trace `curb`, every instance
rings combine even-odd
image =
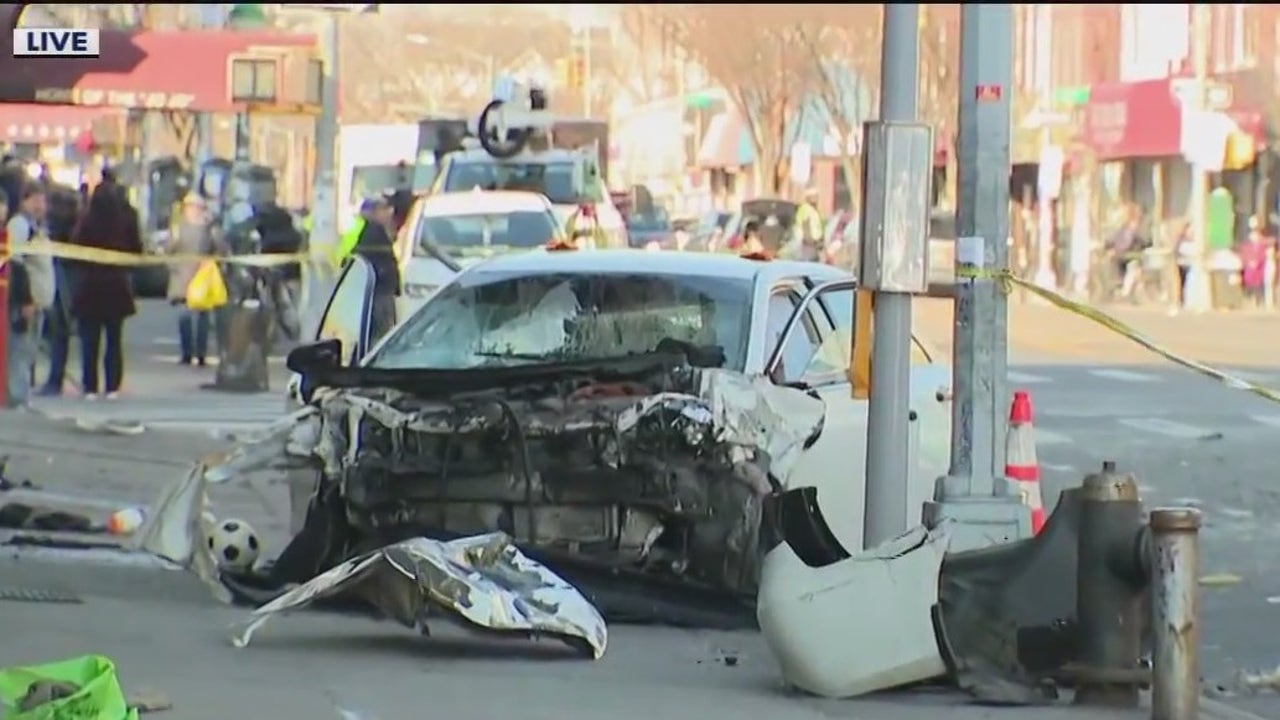
[[[1200,716],[1205,720],[1269,720],[1246,710],[1239,709],[1217,700],[1202,696],[1200,701],[1201,711]]]

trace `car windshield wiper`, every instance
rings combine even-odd
[[[425,251],[431,258],[438,261],[451,271],[456,273],[461,271],[461,265],[432,241],[428,239],[424,239],[419,243],[419,247]]]

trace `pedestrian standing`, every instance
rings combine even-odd
[[[209,222],[204,201],[198,194],[187,194],[183,202],[181,218],[176,234],[166,247],[166,253],[187,257],[169,264],[168,300],[176,308],[180,349],[179,362],[184,365],[206,366],[211,318],[211,312],[191,310],[187,304],[188,289],[200,265],[198,257],[207,257],[216,254],[216,245],[212,227]]]
[[[1193,236],[1191,223],[1184,223],[1175,242],[1175,260],[1177,265],[1178,279],[1178,305],[1185,305],[1188,277],[1197,257],[1195,240]]]
[[[16,212],[9,218],[6,227],[13,264],[23,266],[29,286],[34,308],[29,324],[30,352],[18,359],[27,377],[27,393],[34,382],[35,367],[43,326],[43,316],[53,305],[56,293],[56,283],[52,256],[26,252],[42,244],[47,244],[47,237],[43,228],[46,209],[46,198],[44,188],[37,183],[28,180],[19,191],[20,202]],[[15,371],[11,365],[10,372]]]
[[[31,325],[35,314],[35,306],[30,287],[29,277],[25,264],[10,261],[8,268],[7,327],[8,333],[6,348],[6,408],[26,408],[30,398],[30,377],[29,367],[35,362],[36,344]],[[6,193],[0,192],[0,218],[9,217],[9,208]],[[0,226],[0,234],[8,235],[7,226]]]
[[[54,257],[55,295],[54,303],[44,317],[44,334],[49,350],[49,373],[39,395],[53,397],[62,395],[70,349],[70,341],[74,331],[71,309],[73,275],[68,260]],[[82,208],[78,195],[74,189],[55,185],[49,190],[47,220],[50,240],[59,243],[69,243]]]
[[[12,262],[8,270],[8,334],[6,350],[7,373],[6,382],[6,407],[13,409],[27,407],[30,401],[31,385],[30,367],[34,364],[36,349],[33,323],[36,312],[27,269],[22,263]]]
[[[353,252],[368,261],[375,273],[375,284],[371,317],[370,342],[375,342],[395,325],[395,298],[400,293],[400,280],[399,269],[390,232],[393,221],[393,211],[390,203],[385,198],[377,198],[367,202],[367,219],[361,231]]]
[[[1249,233],[1245,240],[1237,245],[1236,251],[1241,263],[1241,279],[1245,297],[1255,306],[1262,306],[1265,295],[1265,274],[1267,254],[1267,240],[1262,231],[1258,219],[1254,217],[1249,219]]]
[[[82,388],[86,399],[95,400],[104,389],[108,399],[117,398],[123,379],[124,367],[123,328],[125,320],[136,313],[128,267],[85,261],[78,264],[72,304],[72,313],[78,325],[82,355]],[[104,181],[93,191],[88,208],[72,236],[74,243],[85,247],[137,254],[142,252],[140,232],[135,211],[129,206],[117,185]],[[99,361],[105,377],[100,379]]]

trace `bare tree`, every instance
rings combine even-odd
[[[812,93],[821,103],[838,145],[837,153],[845,176],[850,206],[856,206],[861,189],[860,123],[871,114],[872,109],[862,96],[865,89],[877,87],[878,79],[882,6],[877,4],[845,6],[819,6],[822,14],[797,21],[796,35],[813,64],[814,83]]]
[[[647,100],[654,100],[663,90],[663,76],[669,69],[667,61],[671,54],[676,27],[670,14],[661,5],[635,4],[624,4],[619,9],[619,24],[628,41],[625,48],[615,48],[609,55],[610,72],[614,81],[627,89],[633,96]]]
[[[678,42],[720,82],[731,97],[749,132],[756,155],[756,171],[763,175],[763,190],[777,194],[786,186],[786,133],[788,125],[813,84],[812,64],[799,42],[795,31],[796,5],[765,4],[742,6],[720,5],[667,5],[662,7],[678,33]]]

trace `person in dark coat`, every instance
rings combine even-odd
[[[105,391],[107,399],[116,398],[122,382],[124,369],[123,326],[126,319],[136,313],[128,267],[82,262],[77,264],[72,303],[72,314],[78,324],[82,358],[82,388],[86,399],[96,399],[100,391]],[[86,247],[140,254],[142,246],[137,212],[126,202],[115,183],[103,182],[92,193],[88,209],[74,231],[72,241]],[[100,383],[98,364],[101,359],[106,385]]]
[[[368,219],[360,233],[353,252],[368,261],[375,273],[375,285],[371,317],[370,342],[375,342],[395,325],[395,298],[400,294],[400,274],[393,241],[390,232],[394,220],[392,206],[384,197],[367,200],[362,212],[367,208]]]

